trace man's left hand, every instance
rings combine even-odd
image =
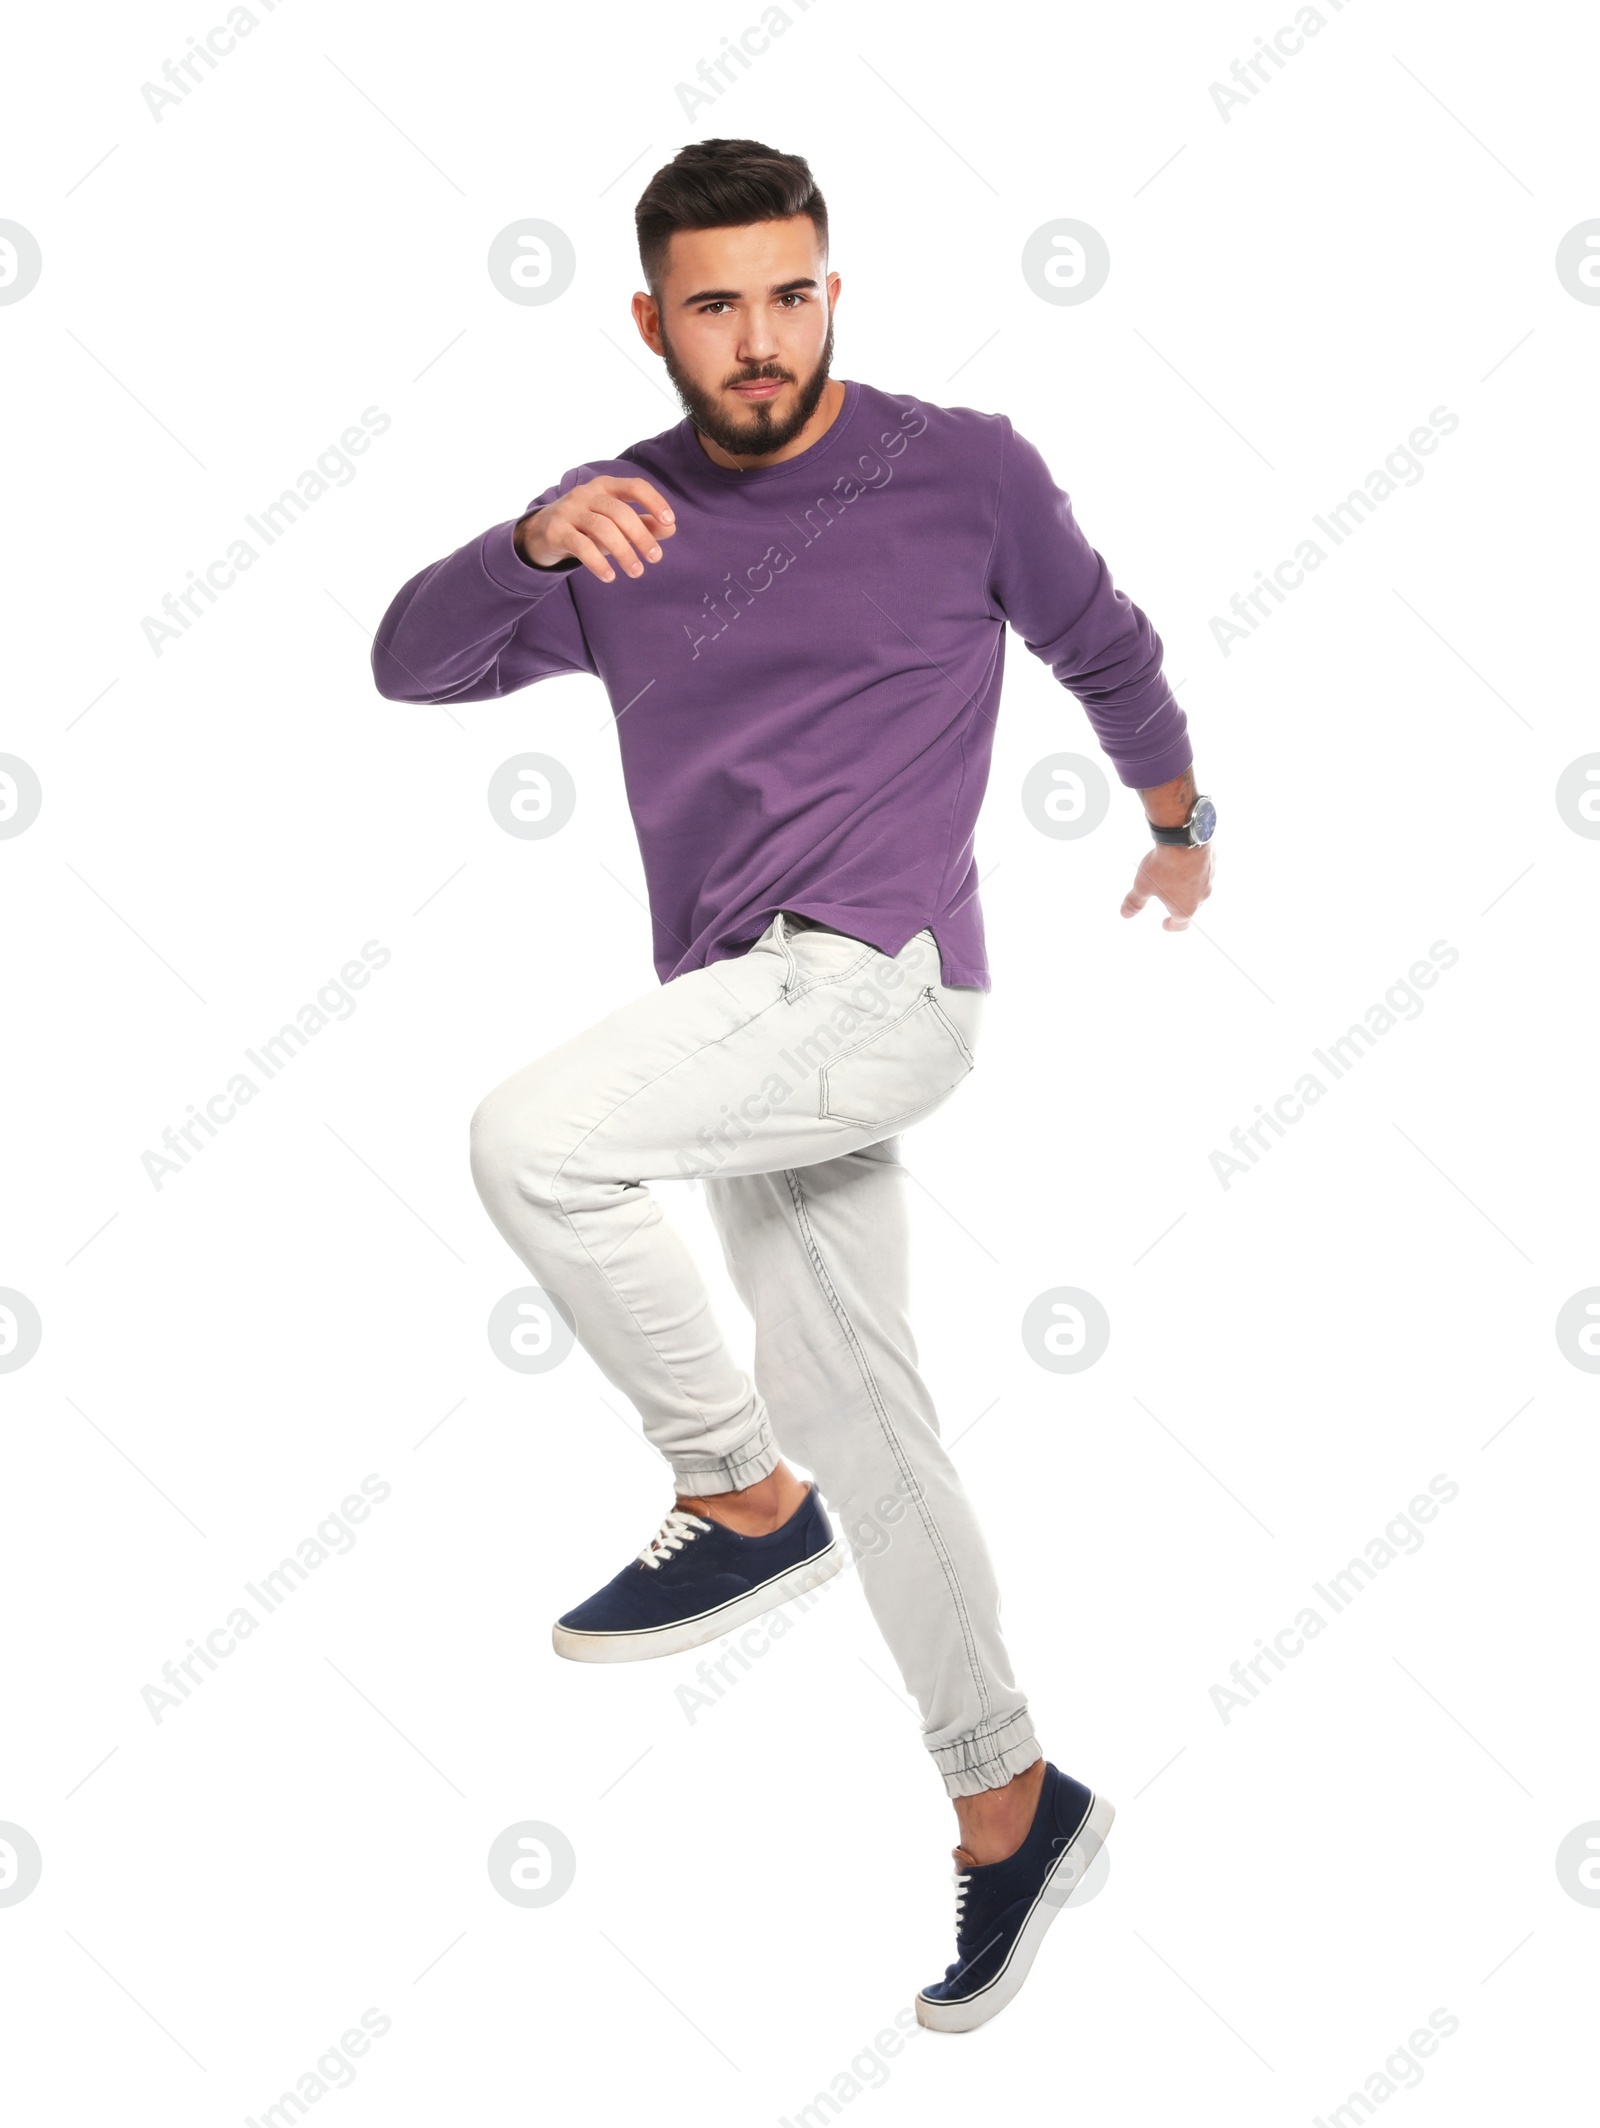
[[[1186,929],[1202,901],[1210,895],[1215,863],[1211,843],[1189,846],[1155,845],[1142,858],[1133,886],[1120,907],[1124,918],[1136,915],[1154,895],[1169,910],[1161,927],[1172,932]]]

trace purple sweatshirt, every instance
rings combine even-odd
[[[1086,539],[1039,453],[1002,415],[945,407],[849,381],[835,422],[809,450],[776,465],[738,472],[714,464],[687,420],[613,458],[573,468],[527,506],[532,511],[598,474],[648,478],[675,510],[677,530],[642,576],[604,583],[574,562],[538,569],[518,556],[510,518],[418,573],[397,593],[374,638],[373,677],[385,698],[422,704],[494,699],[557,673],[597,674],[610,696],[648,890],[660,981],[744,950],[780,907],[809,915],[893,955],[920,929],[932,927],[945,984],[990,988],[973,846],[1000,696],[1007,621],[1081,702],[1122,783],[1144,789],[1175,778],[1192,760],[1184,716],[1161,673],[1161,639]]]

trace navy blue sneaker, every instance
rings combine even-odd
[[[941,1980],[918,1992],[914,2007],[920,2025],[940,2031],[969,2031],[997,2014],[1020,1991],[1047,1928],[1100,1851],[1115,1816],[1113,1805],[1047,1763],[1033,1822],[1021,1848],[1000,1862],[977,1866],[961,1847],[953,1851],[960,1867],[956,1874],[957,1959]]]
[[[844,1557],[813,1483],[800,1507],[776,1532],[751,1538],[682,1509],[670,1510],[659,1532],[635,1559],[598,1592],[559,1619],[552,1631],[556,1653],[585,1662],[624,1662],[662,1656],[706,1644],[772,1608],[823,1583],[843,1568]]]

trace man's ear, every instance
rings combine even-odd
[[[662,354],[659,330],[659,307],[653,295],[643,291],[634,293],[631,305],[633,317],[641,337],[656,355]]]

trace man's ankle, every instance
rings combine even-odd
[[[1008,1782],[974,1796],[954,1798],[962,1850],[981,1866],[1006,1859],[1021,1847],[1031,1829],[1044,1779],[1045,1761],[1042,1756]]]
[[[718,1523],[741,1535],[769,1535],[788,1522],[804,1501],[809,1488],[781,1463],[750,1486],[705,1497],[677,1495],[677,1507]]]

